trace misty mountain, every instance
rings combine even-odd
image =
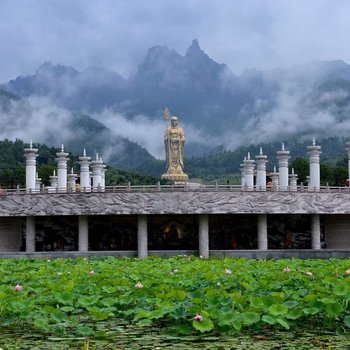
[[[109,164],[124,169],[133,169],[137,165],[154,159],[146,150],[134,142],[115,134],[103,124],[96,120],[85,114],[69,112],[50,106],[40,100],[25,98],[21,98],[11,93],[0,90],[0,139],[8,138],[15,139],[25,137],[29,142],[28,137],[34,141],[44,143],[50,146],[58,147],[62,144],[65,144],[65,149],[81,155],[85,147],[89,156],[95,157],[96,152],[103,157]],[[73,70],[71,74],[75,74]]]
[[[347,137],[350,133],[349,93],[350,75],[350,66],[344,62],[339,60],[326,62],[314,61],[307,65],[282,69],[278,68],[266,71],[247,69],[238,75],[233,73],[227,65],[215,61],[201,49],[197,40],[193,40],[186,53],[182,55],[164,45],[154,46],[147,51],[134,76],[126,78],[104,67],[92,67],[80,72],[72,68],[47,62],[41,65],[32,76],[20,76],[0,86],[8,92],[26,98],[45,98],[53,105],[63,110],[67,110],[79,115],[88,115],[97,120],[111,131],[122,138],[128,138],[150,149],[154,142],[158,142],[157,150],[153,154],[161,155],[162,137],[164,127],[163,110],[167,107],[178,116],[187,136],[186,156],[201,155],[212,151],[220,145],[225,149],[233,149],[250,144],[258,144],[273,141],[281,142],[296,136],[309,139],[313,136],[320,138],[336,135]],[[102,131],[102,139],[107,139]]]
[[[37,70],[34,75],[23,77],[20,76],[13,80],[3,87],[6,90],[22,97],[37,96],[48,98],[58,106],[66,108],[70,110],[85,112],[100,110],[117,102],[119,98],[125,97],[122,92],[126,86],[126,82],[123,77],[112,71],[102,67],[92,67],[80,72],[71,67],[67,67],[60,65],[54,65],[50,62],[44,62]]]
[[[91,114],[100,112],[104,109],[109,108],[130,118],[140,114],[145,115],[152,119],[162,117],[162,112],[167,106],[178,115],[185,123],[189,123],[214,133],[219,134],[226,129],[225,122],[230,120],[241,126],[248,114],[253,112],[252,108],[256,99],[272,101],[275,89],[271,89],[271,82],[266,80],[261,72],[255,71],[247,71],[240,77],[236,77],[225,64],[220,64],[211,59],[200,47],[197,40],[193,40],[184,57],[166,46],[156,46],[149,49],[135,76],[125,79],[116,73],[101,67],[88,68],[80,73],[73,68],[46,62],[40,66],[32,76],[18,77],[0,87],[5,90],[23,97],[36,96],[49,98],[55,105],[78,112]],[[218,118],[223,122],[217,123]]]

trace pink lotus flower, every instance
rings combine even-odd
[[[225,268],[225,273],[228,274],[232,274],[232,271],[229,269]]]
[[[313,273],[309,271],[308,272],[307,270],[306,275],[311,276],[313,276]]]
[[[199,322],[203,321],[203,316],[199,314],[196,315],[196,317],[195,315],[193,319],[196,321],[200,321]]]
[[[15,287],[15,291],[18,292],[22,291],[23,289],[24,288],[20,285],[18,283]]]
[[[283,270],[283,272],[287,273],[291,272],[291,269],[289,267],[285,267]]]
[[[350,269],[347,269],[346,272],[346,274],[350,275]]]
[[[135,286],[135,288],[143,288],[144,287],[143,284],[139,283],[138,282]]]

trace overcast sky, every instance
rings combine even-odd
[[[31,75],[43,61],[70,65],[81,71],[90,65],[103,65],[116,71],[125,76],[132,74],[143,59],[147,49],[155,45],[166,45],[184,55],[193,38],[197,38],[202,49],[216,61],[227,64],[234,73],[239,73],[245,68],[269,69],[279,66],[284,67],[307,63],[315,59],[325,60],[340,59],[350,63],[350,0],[94,0],[0,0],[0,83],[20,75]]]

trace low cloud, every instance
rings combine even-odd
[[[240,146],[246,146],[253,144],[265,143],[278,141],[282,142],[288,138],[297,136],[310,138],[315,137],[319,138],[335,136],[343,136],[345,137],[350,135],[350,104],[345,104],[349,99],[349,94],[342,90],[320,93],[316,97],[311,95],[311,90],[300,90],[298,86],[288,84],[281,89],[277,96],[275,106],[267,112],[261,112],[259,103],[255,104],[256,109],[253,117],[249,119],[243,128],[237,131],[227,132],[224,137],[226,148],[230,149],[234,149]],[[309,103],[305,100],[310,99]]]
[[[108,127],[115,135],[119,135],[137,143],[148,150],[148,152],[156,158],[161,159],[165,159],[164,139],[163,135],[167,126],[165,119],[155,120],[143,115],[137,115],[131,119],[126,118],[124,115],[116,113],[108,109],[99,114],[92,114],[93,117]],[[199,129],[190,124],[181,123],[180,119],[180,126],[184,129],[186,141],[193,144],[205,145],[208,144],[208,140],[211,139],[211,145],[218,145],[219,141],[211,138],[202,130]]]
[[[44,143],[53,146],[59,146],[74,137],[74,130],[69,129],[68,126],[71,119],[71,113],[65,110],[57,108],[47,101],[46,99],[34,98],[10,101],[8,105],[0,107],[0,139],[21,139],[26,142],[30,142],[31,139],[34,142]]]
[[[322,92],[318,91],[318,95],[311,95],[311,88],[303,89],[294,84],[289,84],[282,87],[276,98],[274,107],[267,112],[264,100],[256,100],[253,107],[252,118],[247,118],[242,128],[229,130],[224,134],[214,139],[205,131],[190,124],[182,123],[180,117],[180,126],[184,128],[186,139],[187,150],[194,144],[199,148],[212,147],[222,144],[228,149],[233,150],[240,146],[278,141],[282,142],[297,135],[304,138],[339,136],[350,137],[350,102],[349,94],[343,89]],[[23,139],[26,143],[30,141],[44,143],[51,146],[58,147],[62,144],[71,143],[81,132],[80,128],[73,130],[70,126],[72,115],[69,111],[54,106],[48,99],[31,97],[27,99],[12,100],[7,104],[0,105],[0,139]],[[124,145],[122,141],[118,141],[119,136],[137,143],[148,150],[155,158],[164,159],[165,155],[163,137],[166,126],[166,122],[163,117],[158,120],[152,119],[144,115],[137,115],[130,119],[109,109],[91,116],[105,125],[111,130],[111,136],[116,138],[110,140],[111,147],[108,147],[108,140],[103,146],[103,151],[101,155],[106,161],[117,154],[122,154]],[[96,150],[92,148],[89,152]]]
[[[72,113],[62,108],[54,106],[50,100],[46,98],[29,97],[31,98],[16,100],[12,100],[7,103],[0,106],[0,139],[11,139],[9,140],[21,139],[25,142],[33,142],[45,144],[59,148],[63,144],[71,144],[77,139],[82,139],[83,130],[78,128],[72,129],[71,125],[72,119]],[[123,150],[125,146],[123,139],[128,139],[147,149],[147,151],[156,158],[161,159],[165,159],[164,140],[164,133],[167,125],[165,119],[153,120],[144,115],[137,115],[132,119],[128,119],[123,115],[115,113],[110,110],[105,110],[101,113],[90,116],[104,124],[111,132],[108,137],[111,137],[110,141],[107,140],[103,145],[95,145],[94,148],[87,149],[88,153],[99,151],[101,155],[106,162],[117,154],[123,154]],[[184,128],[187,144],[206,145],[210,137],[201,130],[189,124],[182,124],[180,119],[180,126]],[[220,144],[218,140],[211,140],[211,146],[213,143]]]

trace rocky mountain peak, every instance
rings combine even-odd
[[[187,57],[201,55],[205,54],[203,50],[200,48],[199,43],[197,39],[193,39],[191,44],[187,50],[186,54],[185,56]]]
[[[139,67],[138,71],[141,75],[144,74],[149,74],[147,73],[166,71],[170,67],[177,63],[177,62],[183,58],[174,50],[170,50],[167,46],[163,45],[164,46],[155,46],[149,49],[142,64]]]
[[[59,64],[55,65],[50,61],[46,61],[38,67],[35,74],[41,76],[39,75],[43,75],[60,76],[58,77],[65,76],[75,76],[79,74],[79,72],[73,68],[68,66],[64,66]]]

